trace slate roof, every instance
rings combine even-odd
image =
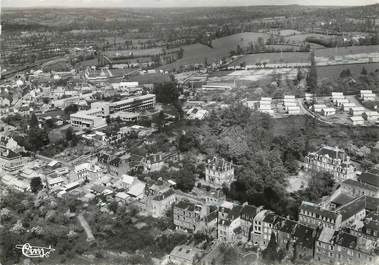
[[[344,205],[338,209],[336,211],[342,215],[342,221],[344,221],[348,219],[356,214],[362,210],[364,210],[366,205],[366,200],[365,196],[363,196],[358,198],[357,198],[349,203],[345,205]]]
[[[304,225],[300,224],[298,224],[295,229],[294,236],[296,239],[297,237],[297,242],[303,246],[309,248],[309,249],[313,249],[314,240],[315,238],[315,234],[316,234],[314,229]]]
[[[177,208],[180,208],[184,210],[194,211],[195,209],[195,204],[191,202],[184,200],[182,200],[175,204],[176,209]]]
[[[300,207],[301,210],[303,210],[314,213],[316,214],[316,218],[318,218],[318,216],[320,216],[328,218],[334,220],[337,218],[338,214],[335,212],[325,209],[321,208],[319,205],[312,203],[303,201]]]
[[[365,183],[360,182],[356,180],[350,179],[348,179],[344,181],[343,180],[342,185],[347,185],[349,186],[361,188],[372,191],[378,191],[378,188],[373,187],[370,185],[368,185]]]
[[[379,202],[379,198],[377,198],[366,196],[366,210],[371,211],[376,211],[378,210]]]
[[[175,191],[172,189],[170,189],[162,193],[155,196],[154,199],[156,201],[161,201],[169,197],[170,196],[175,194]]]
[[[342,193],[340,194],[331,201],[333,203],[337,205],[338,206],[345,205],[345,204],[350,202],[355,198],[345,193]]]
[[[278,217],[279,217],[278,215],[271,212],[270,212],[266,214],[263,220],[263,222],[269,223],[273,224]]]
[[[357,237],[348,233],[343,232],[339,232],[336,237],[335,240],[335,244],[346,248],[355,249],[357,245]]]
[[[279,217],[275,223],[275,229],[284,233],[291,234],[295,231],[295,228],[297,224],[297,222],[287,219],[280,217],[280,219]]]
[[[374,170],[370,172],[365,172],[360,175],[358,175],[358,181],[362,183],[364,183],[377,187],[379,187],[379,172],[378,170]]]
[[[241,211],[241,219],[246,220],[246,219],[250,219],[255,217],[258,211],[257,212],[257,207],[250,205],[244,205]]]
[[[324,147],[323,147],[318,151],[317,152],[318,155],[328,155],[330,158],[335,159],[337,158],[342,160],[344,152],[344,150],[338,148],[326,146]]]
[[[121,163],[121,159],[118,157],[115,158],[108,163],[112,166],[119,167],[119,166]]]

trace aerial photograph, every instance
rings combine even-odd
[[[0,0],[0,265],[379,265],[379,0],[17,0]]]

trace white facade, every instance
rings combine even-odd
[[[349,112],[350,110],[350,108],[356,107],[355,103],[349,102],[347,103],[345,103],[341,105],[341,109],[346,112]]]
[[[350,117],[351,120],[353,125],[355,126],[360,125],[364,125],[364,119],[360,116],[354,116]]]
[[[300,107],[298,106],[289,106],[288,108],[287,106],[287,111],[289,115],[296,115],[300,114]]]
[[[376,99],[376,95],[371,91],[373,90],[361,90],[360,92],[360,96],[363,101],[374,101]]]
[[[324,108],[328,107],[324,104],[314,104],[312,107],[313,111],[316,112],[321,112],[323,108]]]
[[[323,108],[322,111],[322,115],[326,117],[330,116],[335,115],[336,111],[334,108]]]
[[[156,96],[153,94],[149,94],[145,95],[132,97],[127,98],[127,99],[114,102],[95,102],[91,104],[91,108],[96,109],[100,109],[103,116],[108,116],[113,113],[120,111],[124,111],[131,112],[141,111],[155,108],[156,100]]]
[[[351,107],[349,111],[350,115],[355,116],[362,116],[362,115],[365,111],[366,110],[362,107],[358,107],[358,106],[356,107]]]
[[[107,125],[105,118],[102,117],[102,112],[97,109],[90,109],[92,110],[84,111],[80,111],[76,113],[70,115],[70,119],[72,126],[77,127],[84,129],[96,129],[106,127]]]
[[[373,122],[375,122],[379,120],[379,113],[375,111],[367,111],[362,114],[362,117],[368,121]]]

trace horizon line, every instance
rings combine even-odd
[[[183,6],[174,6],[176,5],[170,6],[122,6],[124,5],[116,6],[118,5],[113,6],[109,6],[97,5],[89,7],[85,5],[81,6],[76,6],[72,5],[66,6],[54,5],[48,6],[50,5],[40,6],[36,5],[16,6],[0,6],[0,10],[5,8],[14,9],[23,9],[27,8],[38,9],[50,8],[69,9],[99,9],[97,8],[106,9],[114,9],[137,8],[146,9],[153,8],[151,9],[170,8],[209,8],[211,7],[216,8],[223,7],[227,8],[244,7],[259,7],[282,6],[288,6],[311,7],[341,7],[339,8],[348,7],[362,7],[378,5],[377,3],[373,4],[359,5],[324,5],[326,4],[321,5],[313,4],[314,5],[291,4],[282,4],[278,4],[262,5],[250,5],[252,4],[244,5],[205,5]]]

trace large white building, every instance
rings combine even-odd
[[[102,128],[107,126],[106,119],[102,117],[103,115],[101,109],[89,109],[91,110],[81,111],[70,115],[70,119],[72,126],[77,127],[84,129],[97,129]]]
[[[70,115],[71,124],[76,127],[92,129],[98,129],[107,126],[105,117],[109,116],[111,114],[119,112],[136,112],[155,108],[156,98],[155,94],[147,94],[147,95],[132,97],[122,100],[114,102],[95,102],[91,104],[91,110],[81,111]]]
[[[135,112],[146,110],[153,109],[155,108],[156,100],[156,96],[153,94],[148,94],[146,95],[132,97],[122,100],[114,102],[95,102],[91,104],[91,109],[101,109],[103,116],[108,116],[113,113],[120,111]]]

